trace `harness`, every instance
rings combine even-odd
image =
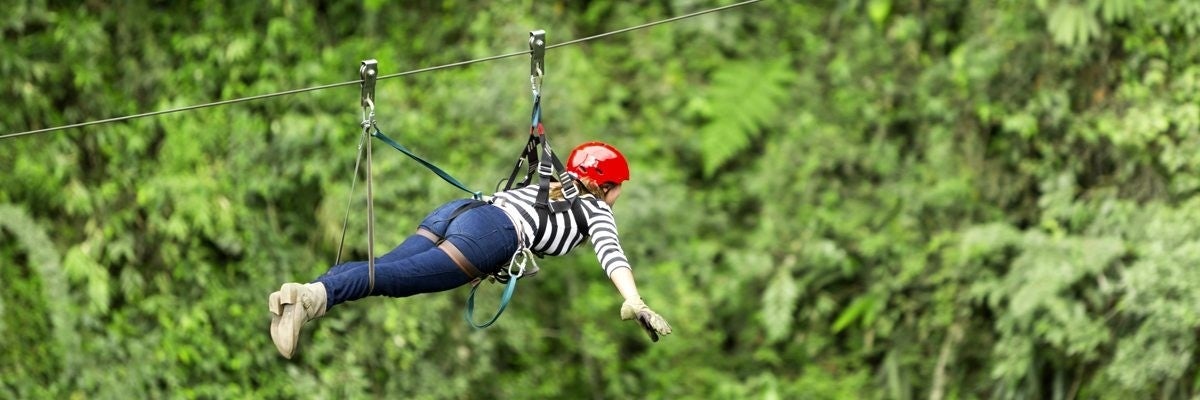
[[[534,174],[539,175],[538,192],[535,204],[539,219],[539,227],[535,237],[541,237],[546,234],[552,215],[572,210],[577,228],[586,235],[587,224],[579,204],[587,199],[580,198],[577,178],[565,168],[549,144],[541,118],[541,87],[545,72],[544,61],[546,46],[544,30],[530,31],[529,43],[531,58],[530,79],[533,101],[529,139],[506,182],[504,190],[516,189],[530,185]],[[483,200],[482,192],[471,190],[449,174],[382,133],[377,126],[375,118],[375,85],[378,73],[378,62],[372,59],[362,61],[359,71],[361,79],[360,102],[363,110],[362,133],[360,137],[351,188],[353,194],[362,157],[366,154],[367,220],[369,285],[367,295],[372,295],[375,281],[374,246],[374,227],[371,137],[379,139],[429,169],[447,182],[472,195],[474,200],[456,209],[448,219],[452,220],[470,210],[491,202]],[[538,270],[534,257],[545,256],[532,251],[522,236],[524,231],[518,227],[518,247],[507,268],[494,273],[489,277],[506,285],[496,314],[485,323],[474,323],[474,296],[484,274],[471,264],[452,243],[427,230],[419,229],[416,234],[429,238],[452,259],[465,274],[475,280],[468,299],[464,316],[471,325],[477,328],[486,328],[495,322],[504,311],[515,291],[517,281],[523,276],[535,274]],[[335,265],[341,262],[352,196],[348,203]],[[551,201],[549,194],[552,180],[561,183],[563,200]],[[520,184],[514,182],[523,166],[528,168]]]
[[[539,219],[539,227],[535,237],[543,237],[548,227],[551,216],[572,209],[576,225],[583,231],[587,224],[579,205],[579,182],[575,175],[567,170],[550,146],[541,117],[541,87],[545,72],[544,62],[545,44],[545,30],[530,31],[529,43],[531,51],[530,81],[533,100],[529,138],[515,164],[502,190],[517,189],[529,185],[535,173],[538,175],[538,192],[535,204]],[[553,180],[559,182],[564,200],[550,201],[550,185]],[[516,183],[516,179],[524,164],[526,172],[520,183]],[[544,254],[536,253],[540,258]]]

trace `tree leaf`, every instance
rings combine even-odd
[[[1100,35],[1100,25],[1094,14],[1083,6],[1069,2],[1063,1],[1052,8],[1047,17],[1048,28],[1055,42],[1066,47],[1073,47],[1085,45],[1093,38]]]
[[[703,95],[712,113],[710,122],[700,129],[700,149],[704,158],[704,176],[712,176],[721,165],[747,148],[752,139],[760,135],[762,130],[781,115],[785,98],[789,95],[788,86],[795,76],[786,57],[771,61],[745,61],[721,67],[714,72],[711,85]]]
[[[766,329],[768,340],[777,341],[782,339],[791,333],[799,293],[798,286],[791,274],[786,268],[780,268],[763,293],[763,322]]]

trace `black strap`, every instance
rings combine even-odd
[[[521,154],[517,159],[514,167],[503,189],[505,191],[516,188],[524,187],[530,183],[538,165],[537,150],[540,143],[540,137],[535,134],[531,134]],[[528,166],[526,173],[520,184],[514,184],[523,164]]]
[[[575,177],[567,171],[562,162],[553,151],[545,134],[541,118],[540,95],[535,95],[533,111],[531,117],[530,138],[527,142],[522,153],[518,158],[503,190],[524,187],[530,183],[535,172],[539,175],[539,190],[534,206],[539,209],[547,209],[551,214],[565,211],[572,208],[574,202],[578,195],[578,190]],[[549,200],[550,184],[554,181],[560,182],[563,192],[564,200],[553,202]],[[520,183],[516,184],[516,179],[523,163],[527,166],[526,174]]]
[[[572,212],[573,220],[578,231],[586,238],[590,236],[588,228],[589,226],[586,219],[585,213],[582,207],[582,203],[586,201],[600,201],[594,198],[578,197],[575,201],[570,203],[569,208]],[[543,236],[549,228],[551,215],[552,215],[548,208],[536,207],[540,223],[534,238],[539,238]],[[540,252],[534,252],[540,257],[545,255]],[[562,201],[558,203],[566,203],[568,202]]]
[[[518,158],[511,174],[504,188],[506,190],[523,187],[529,184],[538,167],[539,163],[538,151],[539,147],[544,141],[544,127],[541,122],[540,95],[535,94],[534,99],[534,105],[531,117],[530,136],[521,154]],[[520,184],[515,184],[517,175],[521,169],[522,164],[526,165],[527,169],[524,177]]]
[[[449,217],[447,221],[452,221],[459,216],[472,209],[485,205],[490,203],[479,200],[473,200],[460,206],[453,211]]]
[[[571,209],[579,194],[576,178],[566,170],[558,157],[554,154],[544,137],[543,139],[542,153],[538,170],[540,179],[537,206],[548,208],[551,213],[558,213]],[[553,203],[549,198],[549,184],[553,179],[560,183],[564,199]],[[553,175],[554,171],[558,171],[558,176]]]
[[[572,204],[572,209],[576,225],[578,229],[583,235],[586,238],[590,236],[588,229],[588,224],[582,208],[582,203],[585,201],[599,201],[591,198],[591,200],[581,197],[577,201]]]

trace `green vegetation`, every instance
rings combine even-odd
[[[670,321],[676,333],[652,345],[635,324],[618,320],[620,299],[586,248],[569,257],[541,260],[542,273],[522,283],[505,315],[494,327],[475,331],[461,319],[467,289],[403,299],[374,298],[345,305],[306,328],[296,360],[283,360],[269,341],[266,297],[284,281],[309,281],[332,263],[348,196],[360,118],[357,87],[351,86],[0,141],[0,398],[826,398],[947,399],[1192,398],[1200,394],[1200,45],[1200,2],[1163,0],[833,1],[769,1],[549,51],[543,104],[548,131],[560,152],[590,138],[613,142],[632,159],[633,177],[616,207],[624,244],[647,302]],[[384,74],[525,49],[528,30],[545,29],[552,44],[724,4],[730,1],[508,1],[320,2],[29,2],[9,5],[0,16],[0,134],[357,79],[359,60],[376,57]],[[379,81],[379,129],[477,189],[488,191],[507,172],[525,140],[530,104],[527,56]],[[464,194],[385,146],[375,146],[377,248],[396,245],[432,207]],[[347,241],[355,259],[365,258],[365,213],[360,192]],[[494,310],[501,287],[481,288],[479,309]]]

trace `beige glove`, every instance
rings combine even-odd
[[[622,305],[620,312],[622,320],[627,320],[636,319],[642,326],[650,337],[653,342],[658,342],[658,334],[665,335],[670,334],[672,330],[669,324],[658,314],[653,311],[640,299],[634,300],[626,300]]]

